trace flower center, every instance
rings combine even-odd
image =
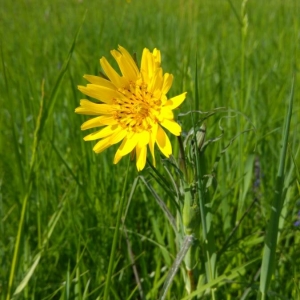
[[[153,124],[158,122],[158,117],[160,113],[161,104],[161,100],[153,95],[154,94],[147,90],[148,87],[146,83],[131,82],[128,87],[118,90],[124,96],[114,100],[114,109],[115,107],[114,117],[123,128],[127,128],[128,131],[139,132],[147,130],[147,131],[151,130]]]

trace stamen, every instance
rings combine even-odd
[[[123,98],[113,99],[114,109],[114,117],[123,128],[127,128],[128,131],[140,132],[144,130],[151,130],[152,127],[150,121],[158,122],[156,116],[159,114],[161,102],[160,99],[154,98],[152,93],[147,90],[147,84],[143,82],[136,83],[134,82],[130,82],[128,88],[119,89],[119,92],[126,96]]]

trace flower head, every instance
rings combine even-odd
[[[173,76],[167,73],[163,74],[160,51],[155,49],[151,52],[145,48],[142,55],[140,71],[132,57],[125,48],[119,46],[118,51],[112,49],[111,53],[119,66],[122,76],[116,72],[104,57],[100,58],[100,63],[108,79],[87,74],[83,77],[91,83],[86,86],[79,86],[78,89],[85,94],[100,101],[98,104],[85,99],[80,101],[80,107],[76,108],[75,113],[97,116],[82,124],[81,129],[84,130],[97,127],[103,127],[102,129],[86,136],[84,140],[88,141],[100,139],[93,149],[98,154],[112,145],[122,141],[114,157],[114,164],[118,163],[122,157],[133,151],[136,155],[136,166],[139,171],[143,169],[146,163],[147,149],[148,144],[155,166],[155,157],[154,148],[156,144],[162,153],[168,158],[172,153],[172,148],[168,137],[163,127],[176,136],[180,135],[181,129],[180,125],[174,121],[173,109],[177,108],[185,99],[186,93],[181,94],[168,100],[166,95],[172,84]]]

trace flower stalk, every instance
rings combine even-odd
[[[198,277],[197,272],[198,268],[197,265],[200,260],[199,242],[200,238],[204,243],[204,250],[205,256],[203,259],[205,265],[207,281],[209,282],[214,279],[215,259],[214,238],[211,223],[211,215],[209,211],[209,203],[207,177],[205,177],[206,171],[206,165],[204,153],[206,145],[205,142],[206,127],[204,123],[200,128],[192,128],[185,139],[183,146],[184,153],[180,153],[181,157],[185,156],[185,160],[181,159],[180,167],[185,175],[181,182],[184,192],[184,200],[182,212],[184,235],[191,235],[196,239],[188,251],[185,258],[186,276],[186,289],[190,295],[196,289]],[[212,297],[214,300],[214,291],[212,291]]]

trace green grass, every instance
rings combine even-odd
[[[242,1],[232,0],[170,1],[107,0],[97,1],[13,1],[3,0],[0,9],[0,129],[0,299],[16,299],[103,299],[112,245],[128,160],[124,158],[117,166],[112,163],[116,146],[99,155],[92,153],[93,142],[84,142],[80,126],[88,117],[73,113],[83,95],[77,89],[77,85],[85,85],[84,74],[100,74],[99,60],[103,55],[115,66],[109,51],[121,45],[140,58],[144,47],[161,49],[163,70],[175,76],[169,97],[188,91],[187,99],[176,114],[197,110],[205,112],[224,107],[206,120],[206,140],[223,134],[221,139],[208,145],[205,154],[206,171],[213,174],[218,184],[209,186],[207,210],[213,229],[208,248],[216,250],[215,275],[208,277],[201,258],[204,254],[202,227],[198,241],[200,256],[198,264],[199,283],[195,292],[200,299],[258,299],[266,286],[266,299],[300,299],[299,227],[294,226],[300,206],[299,182],[300,114],[299,92],[300,44],[300,2],[291,0],[271,1],[248,0],[243,11]],[[162,163],[175,172],[165,161],[159,161],[156,175],[148,165],[139,175],[133,163],[130,168],[125,196],[125,222],[120,228],[109,293],[111,299],[157,299],[179,250],[174,231],[158,203],[161,199],[172,214],[176,216],[171,178]],[[283,188],[277,209],[283,207],[272,236],[274,256],[266,258],[264,241],[276,196],[276,190]],[[180,268],[170,286],[166,299],[181,299],[189,297],[185,289],[184,268]],[[204,114],[196,114],[178,117],[186,133]],[[289,133],[284,130],[294,77],[294,101]],[[159,197],[155,199],[143,180],[149,182]],[[177,140],[173,137],[174,157],[178,156]],[[266,260],[273,258],[274,269],[266,267]],[[281,153],[282,141],[287,147],[286,155]],[[261,280],[260,274],[263,258],[263,275]]]

